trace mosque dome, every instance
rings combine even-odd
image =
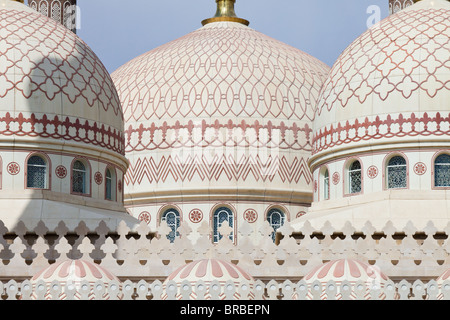
[[[116,90],[108,72],[95,54],[78,36],[55,21],[44,16],[16,1],[2,0],[0,4],[1,43],[0,98],[0,109],[2,113],[2,138],[12,144],[47,143],[46,148],[60,150],[79,150],[86,147],[100,153],[108,153],[113,156],[118,165],[125,167],[123,132],[123,114]]]
[[[101,266],[85,260],[79,260],[66,260],[53,264],[42,270],[32,277],[31,282],[33,289],[33,298],[36,299],[40,290],[45,290],[44,295],[45,299],[53,299],[52,294],[52,286],[56,283],[60,285],[60,289],[58,300],[67,300],[67,294],[66,290],[75,290],[74,298],[80,300],[85,294],[89,300],[95,298],[95,290],[94,286],[102,285],[106,289],[113,289],[115,285],[118,292],[121,290],[121,282],[117,277]],[[102,300],[110,300],[110,293],[103,293]],[[46,285],[41,289],[40,285]]]
[[[349,148],[354,153],[365,148],[376,150],[396,145],[403,145],[410,147],[437,145],[448,148],[448,139],[450,88],[450,67],[448,59],[450,52],[449,34],[450,30],[450,3],[445,0],[423,0],[385,19],[362,34],[343,52],[334,65],[322,89],[314,121],[313,168],[320,157],[320,161],[337,153],[345,153]]]
[[[388,277],[377,268],[361,261],[350,259],[339,259],[330,261],[311,270],[303,279],[308,284],[310,291],[313,290],[312,286],[317,281],[321,283],[322,287],[322,299],[326,299],[326,286],[330,281],[334,281],[336,287],[338,300],[341,296],[340,290],[342,290],[341,284],[342,285],[346,283],[349,287],[348,290],[352,292],[351,297],[355,298],[355,290],[354,286],[361,283],[365,286],[364,290],[367,295],[374,285],[381,289],[388,280]],[[308,294],[312,297],[311,293]]]
[[[174,282],[177,287],[178,292],[176,296],[180,299],[183,284],[187,282],[191,284],[192,288],[191,298],[195,300],[197,296],[196,290],[197,291],[201,290],[196,285],[201,281],[203,282],[205,295],[206,299],[211,298],[210,287],[216,280],[219,283],[221,292],[220,296],[225,297],[224,291],[227,283],[232,282],[235,287],[235,292],[234,297],[239,300],[241,297],[241,285],[247,284],[250,296],[254,284],[254,280],[252,276],[238,266],[227,261],[215,259],[202,259],[187,264],[179,268],[167,277],[163,284],[165,292],[162,298],[167,298],[167,292],[170,282]]]
[[[218,16],[204,21],[204,27],[141,55],[111,73],[124,109],[126,144],[125,151],[131,165],[126,175],[126,203],[136,217],[146,203],[165,203],[196,202],[213,199],[224,201],[279,201],[294,204],[309,204],[312,199],[312,181],[307,161],[311,153],[311,131],[315,107],[322,84],[329,70],[328,66],[308,54],[250,28],[246,20],[228,16]],[[232,5],[235,1],[217,1]],[[136,210],[129,206],[140,206]]]
[[[450,2],[443,0],[422,0],[383,20],[366,31],[351,44],[338,58],[321,90],[313,125],[313,151],[309,163],[314,179],[314,201],[308,213],[298,220],[296,227],[308,220],[316,227],[328,220],[336,227],[341,228],[347,221],[360,229],[367,221],[380,230],[389,221],[401,229],[410,221],[417,228],[422,228],[431,222],[441,230],[446,227],[450,214],[446,193],[450,188],[450,104],[450,66],[448,58],[450,54]]]
[[[109,73],[96,55],[79,37],[59,23],[37,12],[18,1],[0,0],[0,119],[1,153],[0,162],[2,166],[0,200],[8,201],[8,212],[0,212],[0,216],[8,228],[14,227],[19,220],[25,220],[27,228],[32,228],[42,219],[50,229],[63,220],[71,230],[83,218],[90,228],[92,221],[97,227],[100,220],[108,221],[108,226],[115,228],[119,220],[129,219],[123,204],[122,194],[123,176],[128,166],[124,153],[123,114],[119,98]]]

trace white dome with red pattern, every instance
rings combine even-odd
[[[317,281],[321,283],[322,287],[322,299],[326,299],[326,284],[333,280],[338,288],[337,298],[341,298],[340,290],[341,290],[340,286],[346,281],[350,287],[349,290],[354,290],[354,285],[361,282],[365,285],[364,291],[367,298],[371,297],[367,294],[372,288],[375,285],[382,289],[384,285],[389,279],[384,273],[380,271],[378,267],[370,265],[362,261],[351,259],[341,259],[330,261],[322,265],[318,266],[304,276],[303,280],[309,285],[309,297],[313,297],[311,293],[313,284]],[[350,296],[355,297],[354,291]]]
[[[356,148],[361,151],[370,147],[374,150],[385,148],[387,143],[408,145],[408,147],[441,146],[448,148],[449,139],[450,63],[450,2],[446,0],[423,0],[383,20],[358,37],[341,55],[335,63],[322,89],[316,112],[314,123],[313,154],[313,167],[318,163],[322,163],[339,152],[344,153],[351,149],[354,154]]]
[[[81,299],[84,293],[90,299],[95,298],[94,285],[103,284],[107,290],[110,283],[118,287],[116,289],[120,291],[121,283],[117,277],[104,268],[97,264],[84,260],[67,260],[55,263],[37,273],[31,280],[33,288],[33,297],[35,300],[38,296],[38,290],[45,290],[44,299],[53,299],[51,286],[56,283],[60,286],[61,290],[58,297],[59,300],[67,300],[66,286],[70,285],[75,292],[74,299]],[[107,300],[110,298],[110,294],[106,291],[102,297]],[[43,282],[47,287],[41,289],[39,286]]]
[[[276,197],[298,203],[310,202],[312,191],[312,180],[306,162],[311,152],[311,129],[315,106],[323,82],[329,70],[328,66],[308,54],[256,31],[241,23],[229,21],[211,22],[197,30],[148,52],[128,62],[112,74],[124,111],[125,122],[126,153],[131,165],[126,175],[126,192],[133,201],[147,204],[149,199],[171,197],[174,189],[180,190],[184,200],[197,201],[200,194],[230,194],[230,197],[247,199],[258,194]]]
[[[221,288],[220,296],[225,298],[225,294],[222,292],[225,290],[225,286],[230,280],[235,286],[235,299],[240,299],[241,297],[240,293],[241,285],[246,284],[248,287],[250,296],[244,298],[247,299],[252,297],[251,289],[253,289],[254,280],[252,276],[235,264],[223,260],[215,259],[202,259],[187,264],[179,268],[167,277],[163,284],[165,292],[163,296],[167,300],[167,286],[171,281],[175,282],[178,288],[177,298],[181,298],[181,293],[180,292],[182,284],[186,281],[191,284],[192,291],[191,298],[196,299],[197,295],[195,291],[197,290],[196,286],[200,280],[205,286],[205,299],[211,299],[211,291],[210,286],[217,280]]]
[[[2,139],[18,145],[33,142],[47,143],[47,149],[67,150],[87,147],[98,152],[107,152],[113,155],[117,164],[125,168],[123,137],[123,114],[116,90],[108,72],[97,56],[79,37],[65,27],[18,2],[9,0],[2,0],[0,7],[0,120]],[[80,153],[86,152],[79,149]]]

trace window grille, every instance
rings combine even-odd
[[[233,222],[234,218],[233,213],[230,208],[224,207],[220,207],[214,212],[213,219],[213,242],[216,243],[221,239],[222,239],[222,235],[220,234],[219,229],[222,225],[224,221],[227,221],[229,226],[233,229]],[[229,236],[230,240],[233,241],[233,236],[234,232],[231,232]]]
[[[361,165],[359,161],[354,161],[350,167],[349,170],[349,191],[351,194],[360,193],[362,190],[362,176]]]
[[[171,232],[167,235],[167,240],[168,238],[172,244],[175,240],[175,238],[179,236],[179,232],[176,230],[179,228],[180,224],[180,213],[175,209],[171,208],[171,209],[166,210],[161,217],[161,222],[166,222],[169,227],[171,228]]]
[[[407,168],[406,161],[403,157],[399,156],[394,156],[389,160],[387,168],[387,180],[388,178],[387,185],[388,189],[392,189],[405,188],[407,187]]]
[[[48,5],[46,1],[42,1],[44,2],[41,2],[39,11],[42,15],[47,16],[48,16]]]
[[[450,187],[450,155],[446,154],[442,154],[435,159],[434,167],[435,183],[435,187]]]
[[[82,161],[77,160],[73,165],[72,182],[72,191],[75,193],[86,194],[86,181],[87,171],[85,166]]]
[[[267,215],[267,220],[274,230],[271,236],[273,241],[275,242],[276,232],[280,227],[284,225],[285,219],[285,215],[281,210],[274,208],[269,211]]]
[[[330,196],[330,184],[329,173],[327,169],[324,174],[323,182],[324,190],[324,195],[323,195],[325,200],[328,200]]]
[[[47,174],[47,166],[46,162],[42,157],[38,156],[33,156],[29,158],[27,165],[27,188],[44,189],[46,188]]]
[[[113,180],[112,176],[111,171],[110,169],[107,169],[106,174],[106,184],[105,189],[106,187],[105,194],[105,198],[108,200],[112,200],[112,190]]]
[[[58,22],[61,23],[61,4],[58,2],[54,2],[52,5],[52,19],[53,19]]]

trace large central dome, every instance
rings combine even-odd
[[[312,178],[306,163],[312,149],[310,141],[314,108],[321,86],[329,71],[327,66],[312,56],[254,30],[242,22],[242,18],[218,18],[206,19],[204,27],[146,53],[125,64],[112,74],[124,110],[126,138],[126,154],[131,163],[125,179],[128,205],[141,206],[133,215],[139,215],[146,203],[177,203],[189,201],[268,201],[281,201],[296,205],[308,203],[312,200]]]

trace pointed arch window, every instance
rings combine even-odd
[[[109,167],[106,169],[105,176],[105,199],[108,200],[115,201],[116,199],[116,185],[117,187],[115,170],[113,168]]]
[[[234,215],[231,209],[223,206],[218,208],[214,211],[213,218],[213,241],[214,243],[218,243],[221,238],[222,240],[222,234],[220,234],[219,229],[226,220],[228,224],[231,228],[233,228],[234,222]],[[232,231],[229,236],[230,240],[232,240],[233,242],[234,236],[234,232]]]
[[[272,239],[275,243],[276,234],[277,230],[284,225],[285,219],[285,213],[281,210],[277,208],[272,208],[267,214],[267,220],[274,230],[272,233]]]
[[[358,160],[354,160],[356,161],[352,162],[349,168],[348,174],[349,188],[349,193],[352,194],[360,193],[362,190],[362,173],[361,164]]]
[[[387,189],[399,189],[407,187],[407,164],[405,159],[401,156],[394,156],[388,161],[387,168]]]
[[[46,189],[48,184],[48,165],[46,160],[42,157],[38,155],[33,155],[28,159],[27,164],[27,188],[40,189]]]
[[[328,169],[325,169],[325,171],[323,175],[323,196],[324,200],[328,200],[330,197],[330,184],[329,173]]]
[[[172,243],[174,242],[176,237],[179,237],[179,232],[176,230],[179,228],[180,224],[180,214],[177,209],[171,208],[164,211],[161,217],[161,222],[166,222],[168,226],[171,230],[167,237]]]
[[[86,195],[90,193],[89,186],[90,176],[90,172],[88,164],[84,161],[80,160],[75,160],[72,166],[72,191],[73,193]]]
[[[435,187],[450,187],[450,155],[448,154],[441,154],[435,159],[434,166],[434,181]]]

